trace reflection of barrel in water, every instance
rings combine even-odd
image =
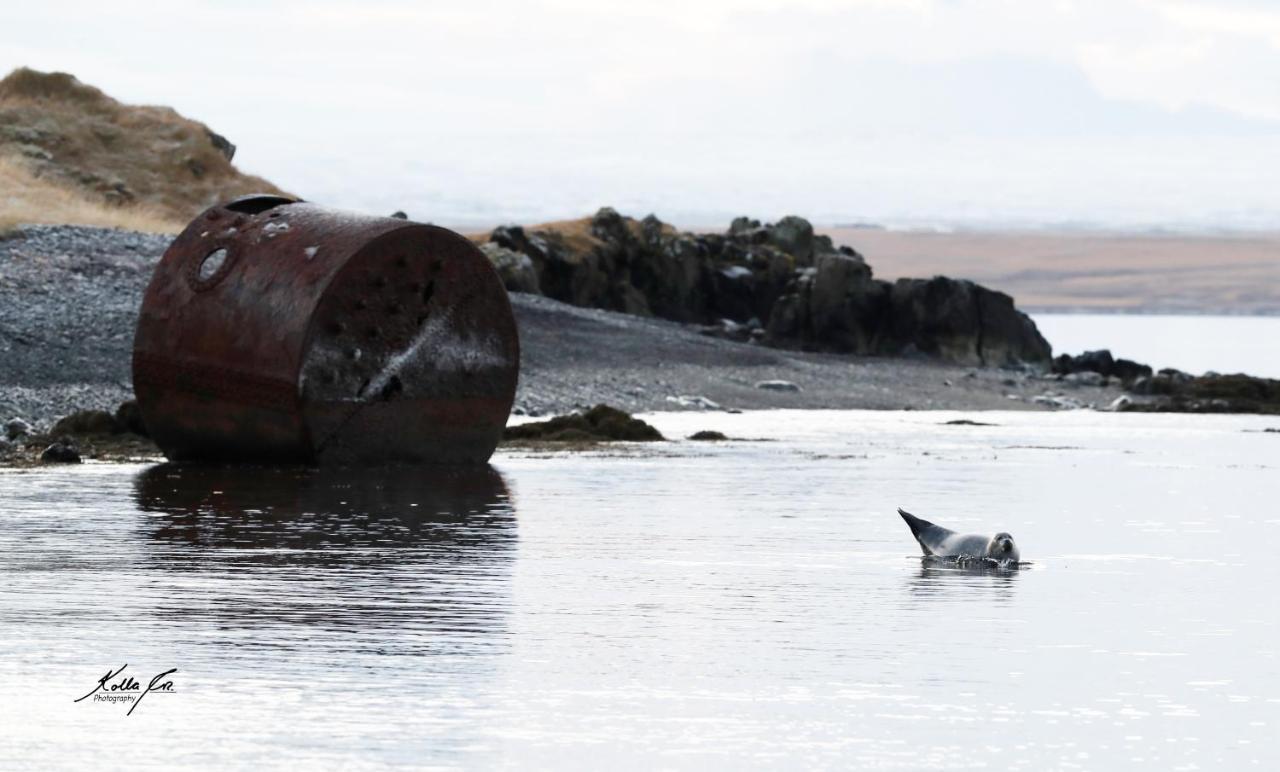
[[[237,549],[300,549],[444,545],[488,547],[502,550],[515,538],[514,515],[505,482],[493,467],[468,467],[311,470],[293,467],[226,467],[165,464],[147,469],[138,476],[135,488],[140,510],[163,514],[154,536],[160,541],[184,541],[193,545]]]
[[[190,606],[172,611],[186,618],[212,612],[221,627],[230,618],[258,628],[270,624],[313,623],[368,632],[385,648],[398,632],[420,630],[438,637],[449,632],[476,633],[499,624],[508,604],[510,572],[517,539],[515,515],[505,481],[492,467],[362,469],[358,470],[187,466],[167,464],[146,469],[135,480],[135,495],[140,510],[154,514],[148,533],[152,566],[184,573],[182,597],[192,598]]]

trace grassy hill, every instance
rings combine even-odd
[[[67,73],[46,73],[20,68],[0,81],[0,228],[25,223],[81,224],[166,232],[178,230],[197,213],[219,201],[254,192],[280,193],[279,189],[264,179],[241,173],[231,162],[235,146],[206,126],[166,107],[125,105]]]

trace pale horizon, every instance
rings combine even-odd
[[[872,223],[894,227],[1162,229],[1203,232],[1280,229],[1280,190],[1271,171],[1280,153],[1280,91],[1273,86],[1280,58],[1280,10],[1249,2],[956,2],[905,0],[613,4],[561,1],[422,8],[414,3],[173,3],[158,12],[145,3],[53,2],[12,8],[0,33],[0,67],[66,71],[125,102],[168,105],[224,134],[238,146],[237,165],[315,201],[374,212],[408,211],[413,217],[465,227],[581,216],[605,205],[690,226],[723,224],[739,213],[767,219],[795,212],[822,224]]]

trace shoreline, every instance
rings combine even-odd
[[[1142,387],[1119,366],[1142,367],[1132,362],[1093,361],[1097,352],[1042,365],[974,366],[919,354],[880,356],[798,350],[725,337],[719,328],[565,303],[540,294],[508,292],[520,337],[522,365],[512,415],[516,421],[581,411],[603,404],[630,414],[688,412],[732,413],[777,410],[951,411],[956,414],[1087,409],[1198,412],[1274,412],[1255,391],[1274,387],[1251,378],[1195,379],[1175,371],[1146,378]],[[33,226],[0,241],[0,349],[7,366],[0,369],[0,420],[19,418],[31,424],[31,438],[0,447],[0,466],[21,467],[38,464],[41,451],[68,436],[85,460],[97,462],[157,461],[159,449],[125,429],[96,433],[52,428],[56,421],[83,410],[115,412],[132,397],[131,370],[133,336],[143,293],[170,239],[163,235],[73,226]]]
[[[523,348],[516,414],[549,415],[605,402],[629,412],[704,409],[708,400],[723,409],[1053,409],[1034,399],[1051,393],[1104,407],[1121,394],[1119,387],[1076,386],[1026,371],[960,366],[927,359],[866,357],[789,350],[707,336],[695,325],[570,305],[538,295],[510,293]],[[0,242],[0,351],[7,363],[0,371],[0,417],[20,417],[43,429],[59,418],[81,409],[113,410],[132,395],[130,364],[136,314],[154,266],[170,241],[169,236],[76,226],[31,226]],[[763,381],[788,381],[799,389],[784,391],[755,387]]]
[[[564,304],[544,297],[515,293],[511,295],[521,333],[522,363],[516,410],[539,416],[604,403],[632,412],[708,409],[682,397],[704,398],[727,410],[751,410],[775,408],[905,410],[1050,410],[1054,405],[1035,401],[1037,397],[1061,396],[1103,408],[1124,393],[1118,385],[1086,386],[1025,370],[968,367],[927,359],[856,356],[780,349],[701,335],[697,326]],[[757,385],[771,380],[792,383],[798,390],[777,390]]]

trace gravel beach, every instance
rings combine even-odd
[[[927,360],[885,359],[788,351],[705,336],[695,327],[663,320],[571,306],[541,296],[511,294],[521,338],[522,360],[516,412],[537,415],[558,413],[604,402],[628,411],[792,408],[989,410],[994,409],[1050,409],[1054,396],[1103,407],[1121,393],[1118,387],[1077,386],[1022,372],[958,367]],[[137,310],[153,268],[170,241],[168,236],[72,226],[31,226],[13,232],[0,241],[0,417],[19,416],[43,428],[76,409],[111,409],[131,396],[130,355]]]

